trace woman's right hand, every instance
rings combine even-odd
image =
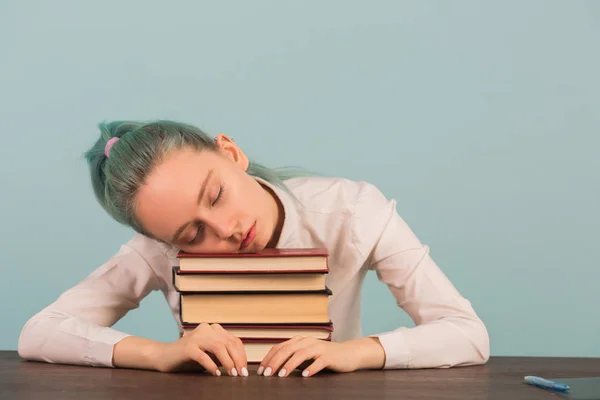
[[[246,354],[241,340],[227,331],[221,326],[217,324],[200,324],[191,332],[172,343],[159,343],[153,354],[154,363],[157,370],[164,372],[172,372],[189,369],[196,369],[201,366],[214,375],[222,375],[218,366],[223,366],[230,376],[248,376]]]

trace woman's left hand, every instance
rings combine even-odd
[[[274,375],[278,371],[278,376],[282,377],[286,376],[307,361],[315,360],[303,370],[302,376],[311,376],[325,368],[338,372],[349,372],[364,368],[368,369],[381,368],[385,361],[385,353],[377,338],[369,337],[339,343],[321,340],[309,337],[296,337],[273,346],[260,364],[257,373],[266,376]]]

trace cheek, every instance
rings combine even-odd
[[[178,247],[185,252],[212,253],[227,252],[231,251],[230,245],[226,243],[213,237],[210,237],[205,239],[202,243],[194,245],[184,245],[180,244]]]
[[[268,204],[264,195],[264,191],[261,187],[257,187],[249,184],[244,187],[242,191],[232,199],[236,209],[244,216],[250,216],[254,218],[263,218],[266,214],[266,208]]]
[[[234,213],[236,217],[242,217],[250,212],[255,208],[255,204],[252,193],[249,189],[247,185],[236,185],[228,188],[226,205],[228,210],[233,213]]]

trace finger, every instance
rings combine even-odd
[[[278,376],[283,377],[287,376],[302,363],[308,360],[312,360],[320,355],[318,346],[314,345],[302,348],[296,351],[287,361],[282,367],[279,372]]]
[[[288,360],[296,351],[304,347],[308,346],[313,342],[312,338],[299,338],[301,339],[291,340],[287,342],[274,352],[274,353],[270,358],[265,364],[264,376],[269,376],[279,370],[282,364]]]
[[[227,339],[226,348],[233,361],[235,365],[235,369],[243,376],[248,376],[247,365],[247,358],[245,349],[242,342],[239,338],[235,337],[231,337]]]
[[[317,358],[314,362],[305,369],[303,370],[302,375],[303,377],[307,377],[312,376],[319,372],[328,366],[328,362],[326,362],[325,358],[321,356]]]
[[[237,371],[235,368],[235,364],[230,355],[226,346],[226,344],[219,340],[215,340],[209,347],[209,351],[213,353],[217,358],[221,364],[231,376],[238,376]]]
[[[311,360],[307,360],[303,361],[300,365],[299,364],[296,368],[300,370],[304,370],[305,369],[309,366],[314,362],[314,359],[309,359]]]
[[[294,337],[283,342],[277,344],[271,347],[267,353],[263,358],[257,370],[257,374],[260,375],[264,372],[267,367],[274,354],[276,354],[282,347],[287,345],[293,342],[298,341],[302,338],[300,337]]]
[[[294,337],[278,344],[272,346],[261,362],[256,372],[260,375],[263,374],[263,370],[265,372],[264,376],[268,376],[272,374],[273,370],[270,366],[274,356],[278,354],[283,349],[287,346],[300,340],[300,337]]]
[[[210,331],[210,324],[209,324],[205,322],[199,324],[193,329],[192,334],[196,334],[208,331],[209,329]]]
[[[190,350],[188,356],[193,360],[197,362],[201,365],[208,371],[214,375],[219,376],[221,375],[221,373],[218,368],[218,367],[208,354],[207,354],[199,348],[195,346],[190,346]]]
[[[226,344],[227,350],[235,365],[236,372],[230,371],[234,374],[240,374],[244,376],[248,376],[247,365],[247,357],[245,349],[243,344],[241,340],[237,337],[233,335],[221,326],[221,325],[215,324],[213,326],[214,330],[218,332],[221,336],[224,343]]]
[[[207,354],[215,364],[219,367],[221,366],[221,364],[219,360],[214,354],[209,352]]]
[[[274,354],[276,354],[285,344],[289,342],[290,341],[285,341],[287,342],[282,342],[272,346],[264,357],[262,361],[261,361],[257,370],[257,374],[260,376],[268,365]]]
[[[265,368],[268,364],[274,355],[284,347],[286,346],[304,339],[304,337],[300,336],[295,336],[295,337],[279,343],[271,347],[270,349],[261,362],[260,365],[259,369],[261,368]]]

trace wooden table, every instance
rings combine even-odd
[[[29,399],[51,400],[74,399],[94,400],[99,399],[132,399],[139,400],[162,399],[174,400],[179,399],[275,399],[280,400],[293,399],[328,400],[351,399],[462,399],[561,399],[553,393],[521,383],[525,375],[535,375],[548,378],[600,376],[600,358],[540,358],[494,357],[484,366],[458,367],[449,369],[366,371],[342,374],[334,373],[323,373],[307,378],[301,377],[298,372],[286,378],[257,376],[252,369],[249,377],[212,376],[201,373],[163,373],[150,371],[57,365],[25,361],[12,351],[0,351],[0,399],[12,400]]]

